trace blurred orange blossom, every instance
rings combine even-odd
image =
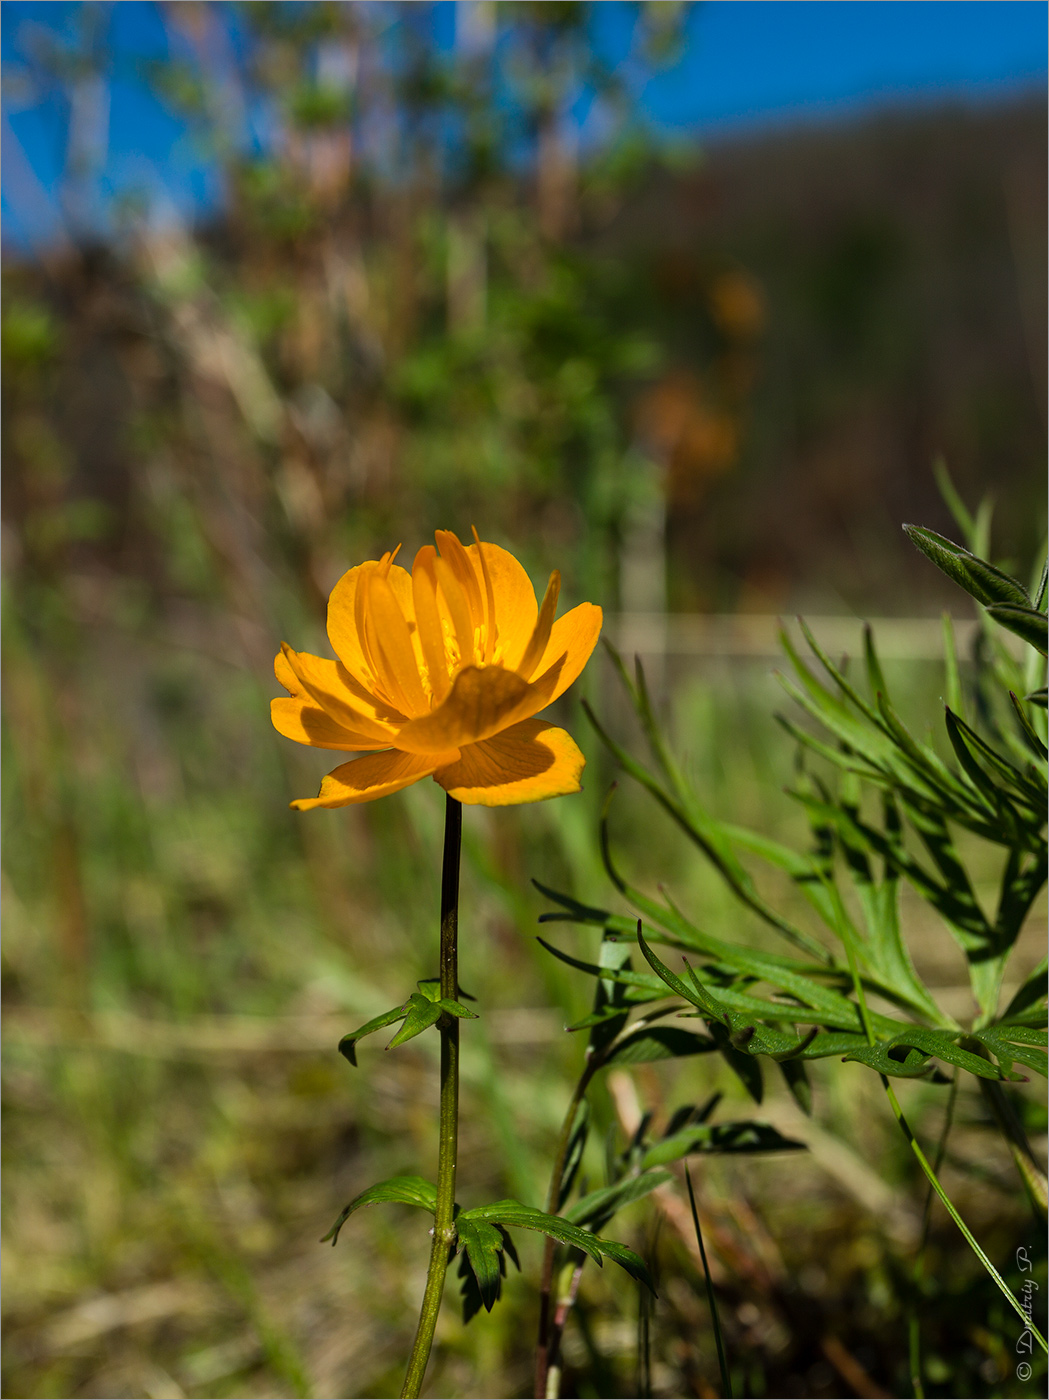
[[[328,603],[327,632],[338,660],[327,660],[283,646],[275,661],[275,675],[291,697],[271,701],[272,723],[282,735],[310,746],[363,753],[325,776],[318,796],[291,803],[300,810],[362,803],[389,794],[430,775],[461,803],[497,806],[530,802],[578,791],[585,758],[567,731],[532,717],[559,697],[580,674],[595,646],[602,624],[601,608],[586,602],[554,621],[561,576],[554,571],[540,607],[527,573],[511,553],[474,535],[475,543],[465,548],[453,532],[436,531],[437,545],[420,548],[410,573],[393,562],[397,551],[351,569],[336,584]]]

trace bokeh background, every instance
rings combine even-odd
[[[906,519],[956,534],[932,469],[941,458],[968,503],[995,496],[995,557],[1026,577],[1045,538],[1046,7],[1027,3],[392,4],[3,3],[3,739],[5,1396],[329,1396],[395,1394],[425,1270],[426,1233],[395,1211],[355,1218],[334,1253],[315,1244],[347,1198],[390,1170],[433,1171],[435,1046],[362,1050],[356,1072],[334,1053],[338,1038],[434,972],[441,802],[430,784],[361,809],[298,816],[286,808],[331,766],[268,727],[277,643],[324,652],[323,603],[344,568],[402,542],[409,557],[436,527],[478,531],[517,553],[539,584],[560,567],[567,601],[601,602],[611,636],[643,652],[668,725],[708,806],[772,834],[803,839],[784,786],[793,756],[774,720],[774,615],[805,611],[840,648],[873,616],[905,711],[918,724],[937,718],[939,610],[972,615],[900,533]],[[831,1066],[809,1125],[776,1100],[763,1115],[806,1138],[809,1154],[704,1171],[704,1208],[742,1393],[757,1395],[907,1394],[903,1286],[921,1203],[908,1159],[860,1066]],[[586,792],[555,803],[466,817],[463,977],[485,1014],[466,1034],[463,1195],[542,1200],[557,1126],[582,1049],[561,1027],[587,1009],[588,985],[535,948],[536,878],[597,904],[615,904],[597,855],[595,821],[613,772],[571,695],[558,708],[589,757]],[[928,1375],[938,1394],[1012,1394],[1011,1325],[948,1228],[937,1224]],[[653,1394],[715,1394],[717,1372],[696,1263],[675,1218],[636,1207],[622,1229],[661,1266],[661,1302],[649,1322]],[[450,1295],[434,1353],[433,1394],[527,1394],[537,1252],[529,1246],[499,1308],[462,1330]],[[637,1395],[637,1296],[604,1276],[587,1280],[566,1349],[565,1394]],[[1007,1161],[966,1094],[948,1180],[998,1264],[1032,1231]],[[622,794],[614,828],[638,884],[666,880],[713,928],[739,925],[719,886],[635,792]],[[704,1064],[642,1073],[595,1092],[597,1119],[614,1132],[633,1109],[740,1090]],[[908,929],[924,974],[964,1011],[964,976],[945,933],[913,908]],[[629,720],[600,658],[580,685],[624,736]],[[942,1100],[908,1084],[909,1110],[934,1133]],[[1036,962],[1041,906],[1018,962]]]

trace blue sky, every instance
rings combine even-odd
[[[1046,90],[1049,7],[1041,0],[706,0],[690,9],[682,59],[671,69],[652,77],[629,57],[636,7],[613,0],[591,9],[593,41],[610,60],[624,65],[640,114],[662,130],[705,139],[798,123],[848,118],[874,108],[1004,100],[1024,92]],[[75,221],[104,221],[114,199],[133,190],[187,213],[205,208],[220,196],[213,173],[181,125],[151,91],[147,64],[168,55],[173,41],[153,0],[79,4],[7,0],[0,7],[3,62],[3,222],[6,247],[26,249],[55,241]],[[68,91],[60,78],[41,79],[40,53],[50,52],[52,68],[68,63],[87,24],[103,62],[106,83],[71,124]],[[71,148],[94,165],[92,179],[58,199]],[[429,9],[436,42],[443,47],[454,34],[456,17],[452,0]]]

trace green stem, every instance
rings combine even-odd
[[[441,1041],[439,1151],[433,1240],[419,1322],[400,1396],[415,1399],[420,1393],[431,1349],[450,1255],[455,1239],[455,1186],[457,1159],[459,1071],[459,1020],[444,1014],[438,1023]],[[459,879],[462,821],[461,803],[447,795],[442,877],[440,953],[441,998],[458,999],[457,941]]]
[[[552,1288],[556,1242],[549,1236],[545,1244],[540,1286],[540,1304],[539,1327],[536,1351],[535,1394],[538,1400],[546,1400],[548,1373],[555,1359],[556,1341],[552,1312]],[[565,1115],[548,1191],[546,1209],[551,1215],[558,1212],[565,1165],[576,1117],[597,1064],[588,1064],[578,1082]]]
[[[686,1160],[685,1167],[685,1174],[692,1216],[704,1272],[709,1306],[715,1339],[722,1384],[722,1393],[726,1400],[733,1400],[731,1381],[723,1340],[713,1283],[705,1249],[690,1171]]]
[[[931,1220],[933,1193],[931,1184],[927,1191],[923,1213],[921,1235],[913,1273],[914,1303],[909,1320],[909,1361],[914,1400],[925,1400],[922,1376],[919,1302],[924,1279],[925,1253],[927,1246]],[[960,1071],[956,1070],[952,1080],[947,1108],[934,1162],[934,1171],[939,1172],[945,1155],[948,1138],[952,1126],[960,1075]]]
[[[882,1083],[899,1126],[931,1186],[967,1242],[1003,1295],[1045,1352],[1049,1355],[1049,1345],[1022,1307],[999,1273],[967,1227],[945,1191],[915,1137],[904,1115],[889,1079],[883,1073]],[[851,945],[846,942],[849,964],[862,1022],[869,1044],[873,1046],[875,1041],[859,973]]]

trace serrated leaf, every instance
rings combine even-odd
[[[908,1077],[925,1072],[925,1066],[916,1058],[933,1056],[966,1070],[978,1077],[998,1080],[1003,1074],[985,1059],[961,1048],[944,1032],[915,1026],[887,1040],[851,1052],[844,1058],[863,1062],[885,1074]],[[891,1054],[892,1050],[909,1052],[904,1056],[897,1057]]]
[[[709,1037],[674,1027],[657,1026],[636,1031],[616,1043],[602,1061],[603,1067],[618,1067],[712,1052],[717,1047]]]
[[[331,1238],[334,1247],[341,1229],[350,1215],[364,1206],[387,1202],[411,1205],[427,1210],[434,1215],[436,1208],[436,1186],[417,1176],[406,1175],[389,1178],[363,1191],[346,1206],[332,1227],[322,1239],[322,1243]]]
[[[1014,604],[1024,607],[1030,607],[1030,598],[1022,584],[986,561],[978,558],[963,547],[929,529],[912,525],[902,526],[914,545],[944,572],[983,605]]]
[[[987,612],[997,622],[1015,634],[1044,655],[1049,647],[1049,620],[1045,614],[1037,611],[1028,606],[1004,603],[988,606]]]
[[[1019,1063],[1047,1078],[1047,1031],[1043,1028],[1032,1028],[1020,1025],[997,1025],[973,1032],[972,1038],[984,1045],[995,1055],[1004,1071],[1009,1071],[1014,1063]]]
[[[637,936],[639,945],[643,954],[658,977],[662,981],[682,998],[699,1008],[703,1014],[727,1025],[728,1021],[727,1012],[713,996],[693,980],[694,985],[690,986],[668,968],[649,947],[644,938],[639,919]]]
[[[619,1210],[641,1199],[660,1186],[673,1179],[671,1172],[660,1170],[642,1172],[610,1186],[593,1191],[583,1196],[564,1212],[564,1218],[579,1226],[588,1226],[598,1231]]]
[[[502,1236],[496,1226],[482,1219],[465,1217],[461,1212],[456,1222],[457,1238],[474,1278],[480,1302],[489,1313],[500,1295],[505,1266],[502,1257]],[[474,1313],[466,1307],[467,1296],[464,1289],[464,1323]]]
[[[357,1041],[404,1018],[407,1008],[407,1003],[372,1019],[357,1030],[345,1036],[340,1040],[338,1050],[352,1065],[357,1066],[355,1047]]]
[[[436,1023],[442,1014],[441,1006],[420,993],[413,993],[409,998],[407,1005],[407,1013],[401,1028],[388,1044],[387,1049],[398,1047],[421,1033]]]
[[[466,1213],[471,1219],[482,1219],[505,1226],[535,1230],[583,1252],[601,1265],[603,1255],[611,1258],[633,1276],[655,1292],[646,1266],[634,1252],[613,1241],[607,1241],[576,1226],[561,1216],[554,1216],[511,1199],[474,1209]]]

